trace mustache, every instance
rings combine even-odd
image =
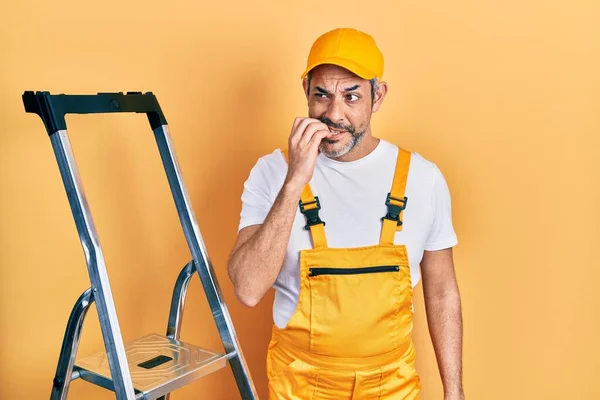
[[[337,124],[333,122],[333,121],[326,117],[323,116],[316,118],[320,121],[325,124],[329,127],[340,130],[343,130],[348,132],[353,135],[355,134],[356,130],[352,125]]]

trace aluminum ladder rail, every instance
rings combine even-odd
[[[150,92],[102,93],[95,95],[53,95],[48,92],[25,91],[22,97],[26,112],[40,115],[50,138],[85,255],[91,285],[76,302],[68,321],[50,397],[51,400],[66,400],[70,382],[79,378],[114,391],[118,400],[166,400],[171,392],[221,368],[230,365],[242,399],[254,400],[258,398],[231,319],[199,229],[174,151],[166,119],[154,94]],[[180,221],[193,259],[182,269],[176,281],[172,297],[166,336],[151,334],[126,344],[122,337],[102,251],[69,140],[65,119],[65,114],[116,113],[121,112],[145,113],[153,130]],[[190,279],[196,272],[199,276],[226,353],[216,354],[179,340],[185,297]],[[103,352],[75,361],[82,327],[88,308],[94,301],[96,304],[105,348]]]

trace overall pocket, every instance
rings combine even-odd
[[[412,288],[410,282],[410,273],[407,265],[372,265],[374,266],[346,267],[319,266],[308,268],[308,280],[310,288],[311,310],[311,352],[337,357],[367,357],[392,351],[397,347],[400,339],[398,325],[399,312],[403,308],[410,307],[412,300]]]
[[[421,383],[420,378],[415,368],[413,363],[408,363],[400,358],[397,362],[387,365],[382,375],[382,380],[381,393],[382,399],[414,400],[418,399],[421,388]]]
[[[307,400],[314,399],[317,388],[318,369],[308,365],[299,360],[294,360],[289,364],[281,368],[281,370],[269,378],[268,386],[269,390],[269,400]]]

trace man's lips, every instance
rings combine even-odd
[[[331,133],[327,136],[327,138],[332,139],[338,138],[339,137],[348,131],[332,128],[330,127],[329,129]]]

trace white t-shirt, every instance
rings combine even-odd
[[[352,162],[339,162],[320,154],[310,184],[314,195],[319,197],[321,208],[319,217],[326,222],[325,231],[329,247],[340,247],[345,248],[375,245],[379,243],[382,224],[381,219],[388,211],[385,205],[386,197],[391,189],[398,152],[398,146],[381,139],[379,144],[369,155]],[[403,230],[396,233],[395,244],[406,244],[410,265],[412,284],[416,285],[420,278],[420,264],[424,250],[433,251],[455,246],[458,241],[452,224],[450,195],[445,179],[437,166],[413,151],[410,166],[405,195],[408,199],[403,216]],[[244,185],[239,229],[252,225],[263,223],[282,187],[287,173],[287,163],[281,150],[277,149],[272,153],[262,157],[257,161]],[[298,208],[293,225],[290,239],[282,268],[274,285],[275,293],[273,317],[276,326],[284,328],[295,311],[299,293],[299,251],[312,248],[310,232],[303,229],[307,221]]]

